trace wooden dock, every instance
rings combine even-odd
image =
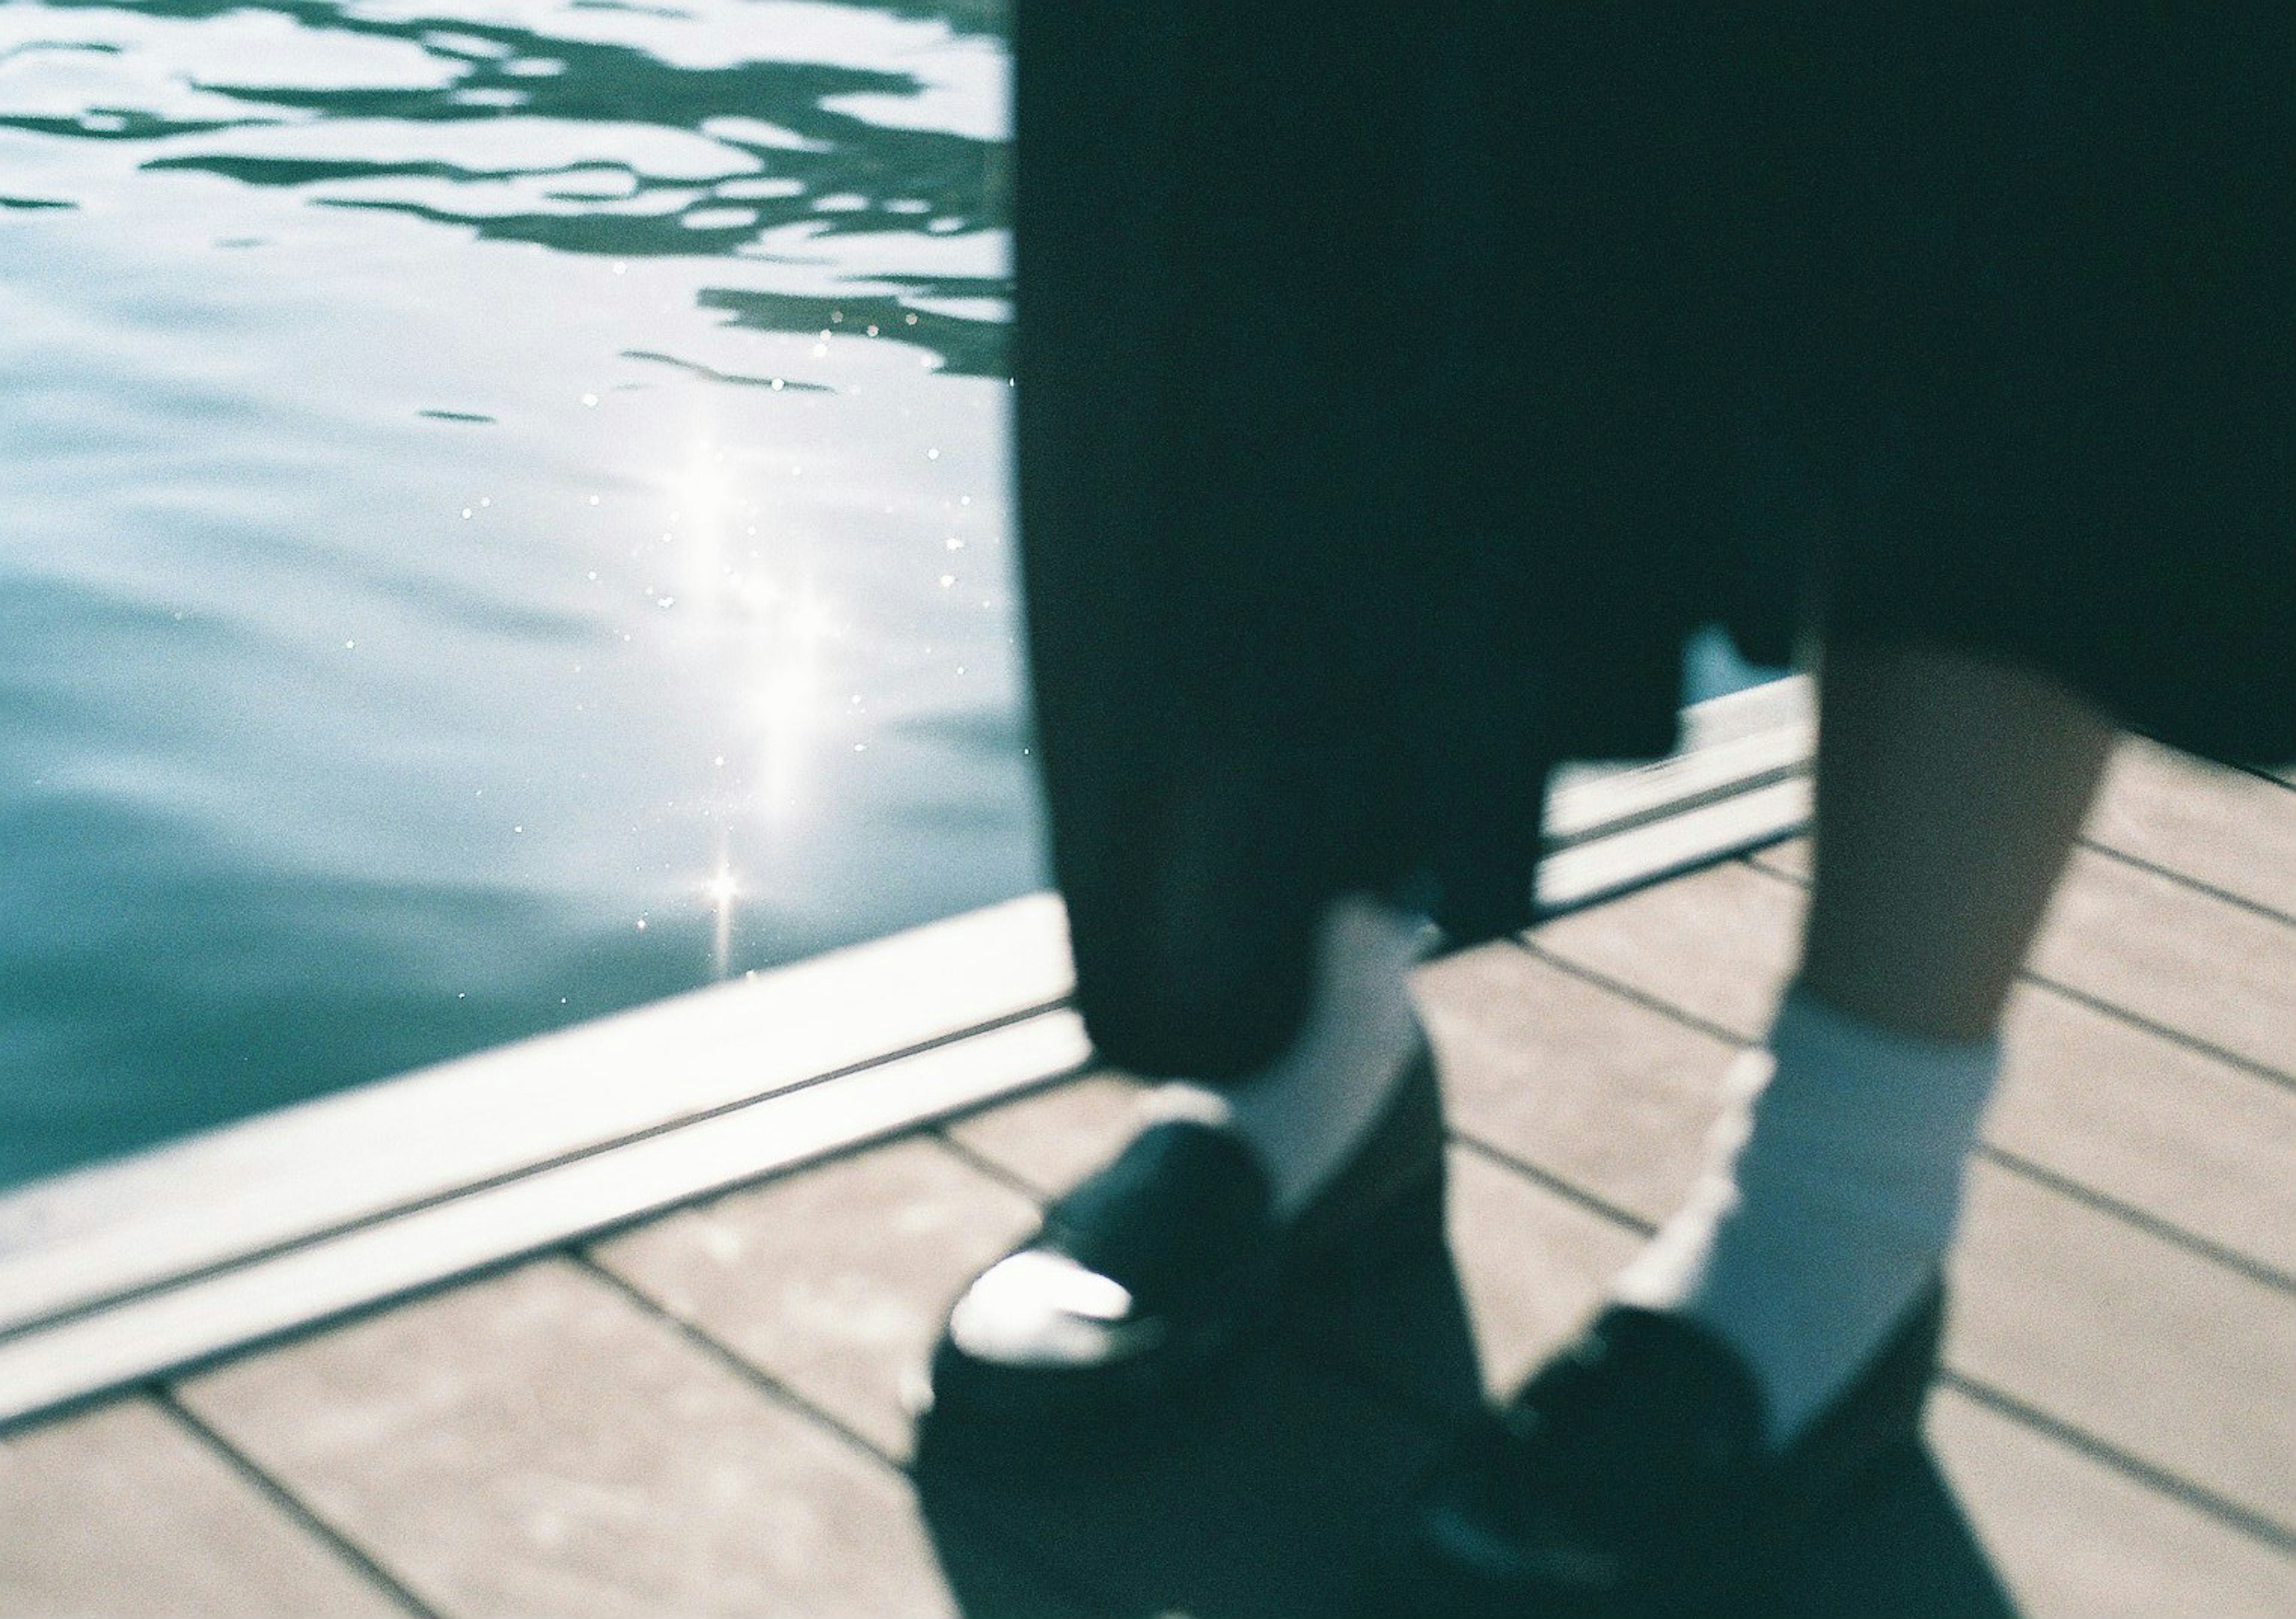
[[[1794,948],[1806,850],[1792,839],[1638,887],[1511,940],[1431,961],[1416,979],[1452,1117],[1454,1271],[1430,1269],[1262,1345],[1118,1477],[984,1473],[916,1432],[906,1402],[948,1298],[1128,1132],[1134,1086],[1078,1063],[1049,902],[1033,901],[665,1011],[475,1062],[445,1081],[236,1133],[0,1202],[0,1615],[838,1615],[1252,1619],[1338,1612],[1369,1532],[1455,1412],[1559,1345],[1688,1181],[1726,1065],[1760,1030]],[[2296,787],[2128,743],[2014,1005],[2011,1074],[1990,1116],[1955,1272],[1948,1372],[1930,1410],[1931,1461],[1876,1483],[1780,1580],[1764,1611],[1784,1615],[2296,1615]],[[612,1076],[597,1098],[580,1082],[514,1173],[462,1157],[517,1134],[574,1071]],[[1741,758],[1735,794],[1677,790],[1677,806],[1792,789],[1792,770]],[[171,1195],[236,1176],[230,1206]],[[1666,819],[1613,825],[1647,854]],[[452,1091],[461,1122],[414,1128]]]

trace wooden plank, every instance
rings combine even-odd
[[[2134,856],[2296,919],[2296,796],[2244,772],[2207,763],[2134,737],[2120,743],[2084,834],[2103,847]]]
[[[1600,907],[1542,924],[1529,937],[1536,951],[1587,969],[1718,1027],[1739,1042],[1756,1043],[1766,1035],[1778,994],[1797,961],[1804,894],[1739,862],[1714,867]]]
[[[2079,850],[2062,885],[2031,962],[2032,971],[2289,1078],[2296,1078],[2296,926],[2267,918],[2088,850]]]
[[[396,1615],[406,1612],[391,1596],[334,1555],[244,1476],[148,1399],[129,1398],[62,1422],[0,1438],[0,1612],[13,1615],[166,1614],[193,1619],[261,1619],[311,1615]]]
[[[661,1615],[832,1614],[920,1619],[955,1612],[905,1484],[894,1470],[781,1402],[605,1283],[562,1261],[542,1261],[184,1382],[184,1402],[442,1612],[648,1618]]]
[[[2004,1392],[2161,1470],[2192,1483],[2296,1535],[2296,1298],[2002,1171],[1980,1164],[1971,1175],[1969,1205],[1954,1267],[1956,1305],[1948,1359],[1956,1371]]]
[[[2028,985],[2013,994],[2007,1021],[2008,1063],[1984,1129],[1992,1146],[2290,1279],[2296,1279],[2296,1092],[2046,989]]]
[[[2162,1615],[2209,1615],[2212,1619],[2279,1619],[2296,1611],[2296,1561],[2172,1497],[2152,1490],[1952,1391],[1940,1391],[1931,1401],[1927,1431],[1946,1473],[1973,1518],[1992,1560],[2025,1619],[2159,1619]]]
[[[1145,1086],[1128,1076],[1104,1068],[1038,1093],[947,1123],[942,1132],[950,1141],[1031,1189],[1041,1199],[1057,1196],[1111,1159],[1141,1125],[1140,1104]]]
[[[1055,897],[1038,895],[367,1087],[282,1110],[127,1160],[39,1183],[0,1199],[0,1329],[12,1328],[631,1137],[1058,1002],[1071,985],[1062,913]]]
[[[1470,1149],[1453,1150],[1447,1231],[1469,1311],[1485,1393],[1501,1398],[1575,1336],[1600,1304],[1604,1281],[1640,1247],[1640,1235]]]
[[[1430,963],[1414,980],[1423,1018],[1436,1045],[1453,1127],[1646,1224],[1661,1219],[1677,1206],[1700,1163],[1704,1137],[1718,1108],[1721,1081],[1736,1049],[1733,1043],[1650,1012],[1504,943]]]
[[[1812,837],[1805,835],[1773,845],[1749,856],[1749,863],[1761,869],[1805,885],[1811,879],[1814,848]]]
[[[953,1298],[972,1277],[1036,1227],[1037,1204],[961,1159],[937,1140],[913,1136],[669,1216],[591,1250],[596,1262],[893,1456],[907,1454],[912,1420],[899,1395],[920,1386],[923,1365]]]
[[[2008,1063],[1986,1135],[2000,1149],[2285,1274],[2296,1271],[2296,1096],[2234,1066],[2029,982],[2013,993],[2005,1028]],[[1532,936],[1537,948],[1749,1042],[1761,1038],[1792,963],[1804,894],[1741,866],[1724,866],[1541,928]],[[1530,982],[1493,984],[1484,993],[1500,1004],[1549,992]],[[1509,1039],[1537,1041],[1539,1033],[1519,1019]],[[1560,1046],[1542,1064],[1565,1068],[1574,1059]],[[2296,977],[2296,951],[2284,953],[2284,970]],[[2239,915],[2235,908],[2194,895],[2214,908]]]
[[[98,1313],[70,1317],[0,1342],[0,1417],[24,1414],[176,1367],[596,1231],[911,1127],[916,1121],[968,1108],[1078,1067],[1089,1053],[1078,1018],[1064,1011],[1044,1014],[833,1081],[773,1096],[677,1131],[653,1135],[279,1253],[173,1288],[135,1296]]]

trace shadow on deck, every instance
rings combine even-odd
[[[1185,1412],[1114,1429],[1087,1453],[1011,1455],[924,1422],[913,1475],[938,1555],[963,1611],[975,1619],[1150,1619],[1179,1613],[1202,1619],[1309,1619],[1353,1613],[1368,1553],[1449,1426],[1474,1410],[1485,1387],[1460,1282],[1447,1255],[1434,1255],[1365,1289],[1337,1315],[1290,1323],[1277,1340],[1259,1345]],[[1855,1614],[1875,1619],[1980,1619],[2014,1612],[1960,1505],[1926,1451],[1908,1451],[1841,1506],[1838,1521],[1805,1546],[1757,1599],[1752,1611],[1783,1619]]]

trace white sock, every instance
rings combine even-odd
[[[1710,1142],[1710,1162],[1685,1206],[1619,1279],[1614,1294],[1625,1303],[1685,1312],[1717,1332],[1745,1358],[1767,1395],[1771,1441],[1785,1444],[1857,1373],[1931,1276],[1950,1244],[1960,1209],[1964,1170],[2001,1060],[1997,1040],[1956,1044],[1896,1034],[1831,1009],[1796,988],[1782,1002],[1767,1053],[1749,1053],[1732,1075],[1733,1100]]]
[[[1282,1219],[1299,1210],[1341,1165],[1391,1096],[1421,1039],[1408,993],[1406,973],[1422,952],[1424,921],[1366,896],[1351,895],[1334,902],[1325,914],[1318,944],[1318,969],[1303,1026],[1288,1051],[1259,1074],[1216,1088],[1184,1082],[1159,1086],[1147,1100],[1148,1112],[1158,1117],[1192,1117],[1231,1129],[1252,1147],[1272,1180],[1275,1214]]]

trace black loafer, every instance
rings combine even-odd
[[[1185,1119],[1149,1125],[1109,1165],[1051,1206],[1037,1236],[977,1278],[956,1301],[932,1359],[930,1376],[931,1419],[940,1427],[988,1425],[1028,1440],[1046,1438],[1059,1426],[1147,1412],[1200,1378],[1244,1336],[1326,1289],[1443,1242],[1443,1129],[1434,1065],[1423,1044],[1382,1114],[1349,1161],[1292,1221],[1272,1218],[1268,1180],[1248,1148],[1227,1131]]]
[[[1765,1443],[1761,1393],[1733,1350],[1681,1317],[1620,1306],[1604,1311],[1575,1345],[1534,1376],[1507,1405],[1472,1427],[1436,1469],[1377,1563],[1363,1611],[1380,1619],[1611,1619],[1739,1614],[1752,1586],[1857,1482],[1918,1445],[1922,1408],[1937,1369],[1943,1320],[1943,1288],[1933,1282],[1857,1378],[1783,1452]]]

